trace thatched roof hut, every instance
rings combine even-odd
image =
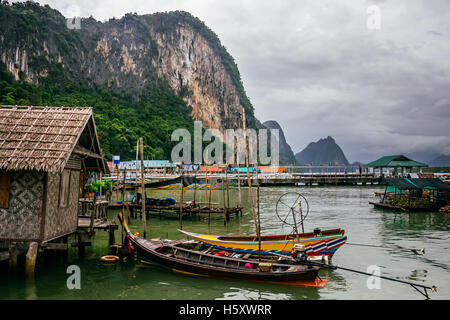
[[[62,172],[72,154],[82,155],[84,169],[88,170],[107,171],[108,167],[103,159],[93,116],[92,108],[76,108],[0,106],[0,169],[11,170],[35,170],[49,172]]]
[[[108,168],[102,154],[91,108],[37,107],[0,106],[0,241],[46,241],[75,232],[78,224],[78,204],[82,172],[109,172]]]

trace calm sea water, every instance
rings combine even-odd
[[[85,259],[79,260],[76,249],[71,249],[67,259],[50,255],[39,257],[34,279],[26,279],[21,274],[11,275],[4,271],[0,275],[0,299],[225,299],[277,299],[424,299],[421,295],[408,285],[382,280],[379,289],[368,289],[366,276],[339,270],[320,270],[320,277],[329,281],[324,288],[317,288],[216,279],[179,274],[169,270],[132,261],[110,265],[101,262],[99,257],[108,254],[108,234],[100,230],[92,242],[94,246],[87,248]],[[425,248],[425,255],[421,256],[408,252],[391,249],[362,247],[346,244],[338,250],[333,259],[334,265],[365,271],[373,264],[381,269],[381,275],[437,287],[439,292],[430,294],[431,299],[450,299],[450,219],[438,213],[398,213],[376,210],[367,202],[374,199],[374,192],[381,189],[376,187],[266,187],[260,189],[261,234],[277,234],[290,232],[291,228],[281,223],[275,212],[277,200],[286,192],[300,192],[308,200],[309,212],[304,224],[306,232],[316,228],[345,228],[349,243],[359,243],[392,247]],[[182,229],[195,232],[228,235],[255,235],[255,230],[248,199],[248,190],[243,189],[242,198],[245,209],[242,216],[232,218],[225,227],[221,216],[212,217],[208,227],[208,215],[198,218],[184,218]],[[177,230],[179,223],[177,218],[170,219],[151,216],[147,222],[148,238],[184,238]],[[68,290],[66,283],[69,276],[66,272],[68,265],[79,265],[81,272],[81,290]],[[148,190],[148,196],[156,198],[171,196],[178,199],[181,191]],[[205,191],[185,191],[184,200],[205,201]],[[133,219],[129,223],[133,231],[142,231],[142,221]],[[222,203],[222,191],[213,191],[211,201]],[[230,205],[236,205],[238,199],[237,190],[230,190]],[[117,211],[110,211],[110,219],[116,219]],[[117,230],[115,239],[120,243],[121,235]]]

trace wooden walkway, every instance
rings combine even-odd
[[[115,222],[111,221],[98,220],[94,220],[92,226],[95,230],[96,229],[106,230],[110,228],[118,229],[118,225]],[[92,219],[89,217],[79,217],[78,220],[78,228],[87,228],[91,227],[91,223]]]
[[[215,207],[202,206],[189,204],[184,204],[182,208],[183,217],[186,216],[193,216],[199,214],[206,214],[223,215],[225,212],[227,216],[233,214],[237,215],[242,213],[242,207],[219,208]],[[146,212],[153,215],[158,215],[167,214],[179,217],[180,213],[180,207],[179,203],[174,205],[163,206],[153,205],[146,205]],[[141,210],[142,206],[137,204],[129,204],[129,207],[132,214]]]

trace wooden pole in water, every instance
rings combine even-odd
[[[226,168],[225,180],[226,182],[226,186],[227,202],[227,208],[230,208],[229,191],[229,182],[227,172],[228,174],[228,165]],[[229,220],[229,215],[228,218],[227,220]]]
[[[117,171],[116,178],[116,203],[118,202],[119,198],[119,187],[120,177],[120,173],[117,163],[116,166],[116,173]]]
[[[207,183],[205,186],[205,194],[207,194],[209,190],[209,194],[208,209],[208,226],[210,226],[211,218],[211,206],[212,194],[212,190],[208,188]]]
[[[208,154],[206,154],[205,165],[206,165],[205,168],[205,202],[208,202],[207,185],[208,185],[207,173],[208,175]]]
[[[254,201],[253,196],[252,186],[250,177],[249,166],[247,136],[246,130],[246,126],[245,109],[243,109],[243,124],[244,138],[245,154],[245,158],[247,173],[247,178],[249,189],[249,194],[251,203],[253,218],[257,234],[259,232],[259,228],[256,217]]]
[[[196,179],[197,174],[197,170],[195,170],[194,173],[194,180],[195,178],[194,183],[194,203],[196,203],[196,199],[197,183],[197,177]]]
[[[139,144],[139,140],[137,140],[136,151],[136,156],[135,171],[136,169],[135,176],[135,197],[137,197],[138,189],[138,168]],[[136,199],[137,201],[137,198]]]
[[[140,137],[140,145],[141,165],[141,192],[142,210],[143,230],[143,235],[145,240],[146,236],[146,204],[145,197],[146,199],[145,192],[144,169],[144,158],[143,143],[143,139],[144,138]]]
[[[257,181],[258,181],[257,190],[257,200],[258,206],[257,206],[258,224],[258,231],[257,229],[258,234],[258,238],[259,256],[259,262],[261,262],[261,235],[260,231],[261,227],[260,222],[260,189],[258,175],[258,171],[256,171]]]
[[[240,164],[239,159],[237,154],[237,163],[238,179],[238,197],[239,207],[242,207],[242,197],[241,193],[240,176]]]
[[[179,214],[180,228],[182,231],[182,225],[183,207],[183,200],[184,190],[183,177],[183,173],[181,173],[180,183],[181,185],[181,196]]]
[[[224,179],[222,177],[222,193],[223,209],[223,214],[224,222],[224,226],[226,225],[227,217],[227,211],[225,199]]]
[[[36,242],[31,242],[29,246],[29,248],[27,252],[26,257],[25,271],[28,277],[29,276],[33,276],[34,274],[36,262],[38,251],[38,243]]]
[[[125,217],[125,199],[124,201],[125,193],[125,184],[124,186],[126,175],[126,168],[124,168],[124,176],[122,190],[122,205],[121,207],[122,217]]]
[[[211,194],[211,190],[209,190],[209,195],[208,210],[208,226],[210,226],[211,216],[211,200],[212,196]],[[208,192],[208,190],[206,187],[206,192]]]
[[[130,220],[130,213],[128,205],[127,201],[128,202],[126,190],[126,180],[127,170],[128,169],[124,168],[123,186],[122,200],[122,204],[123,208],[125,207],[127,211],[127,219]],[[121,214],[124,216],[124,213]]]

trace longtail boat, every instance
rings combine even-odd
[[[308,256],[327,256],[331,258],[340,246],[346,242],[347,238],[344,234],[346,232],[341,229],[331,229],[329,230],[324,230],[319,233],[306,233],[283,235],[277,235],[261,236],[261,254],[270,254],[274,253],[279,254],[288,255],[292,254],[293,246],[298,243],[304,245]],[[177,230],[180,232],[207,245],[215,247],[219,249],[228,250],[237,252],[254,254],[259,253],[259,241],[258,237],[252,236],[227,236],[209,235],[190,232],[182,230]]]
[[[320,267],[303,264],[287,263],[268,263],[251,260],[231,258],[224,256],[220,256],[209,254],[205,252],[191,250],[166,243],[163,241],[153,241],[144,239],[132,234],[127,225],[127,224],[120,212],[118,216],[122,224],[126,233],[125,243],[130,242],[136,251],[137,257],[145,262],[155,263],[181,273],[211,277],[235,279],[294,285],[299,285],[319,287],[323,287],[327,281],[319,279],[318,274]]]

